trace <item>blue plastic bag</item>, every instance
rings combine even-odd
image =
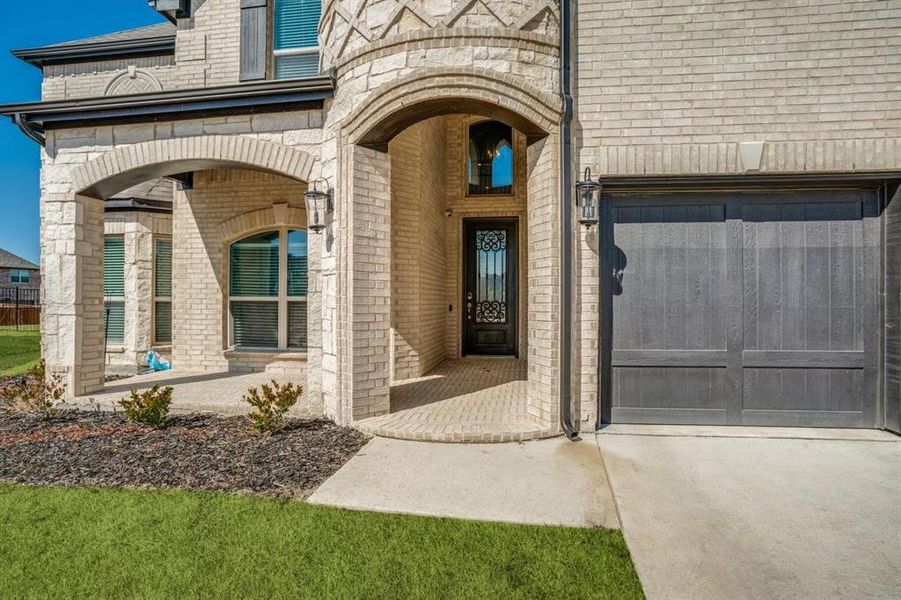
[[[166,371],[171,369],[170,363],[156,352],[150,349],[147,356],[147,360],[149,368],[154,371]]]

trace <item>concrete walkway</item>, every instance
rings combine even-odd
[[[356,509],[536,524],[618,528],[618,521],[597,446],[591,440],[577,444],[558,438],[520,443],[494,444],[443,444],[375,438],[309,498],[310,502]]]
[[[827,437],[821,432],[793,436],[787,430],[773,430],[773,437],[762,437],[768,430],[738,431],[739,437],[729,437],[729,428],[649,428],[641,435],[622,429],[596,435],[609,474],[626,539],[648,597],[681,599],[878,598],[898,598],[901,588],[901,441],[885,432],[838,432],[833,435],[849,439],[798,439]]]

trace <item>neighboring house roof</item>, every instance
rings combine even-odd
[[[0,268],[24,269],[33,270],[39,270],[39,266],[27,260],[0,248]]]
[[[93,37],[33,48],[13,50],[12,55],[37,67],[49,64],[90,61],[131,56],[173,54],[175,49],[176,26],[168,22],[120,31]]]

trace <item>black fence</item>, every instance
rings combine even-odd
[[[40,326],[40,313],[41,309],[39,289],[12,287],[0,287],[0,328],[7,328],[23,330],[38,330]]]

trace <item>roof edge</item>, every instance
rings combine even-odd
[[[154,55],[174,55],[175,51],[176,37],[174,33],[165,35],[132,40],[116,40],[103,42],[81,43],[75,43],[56,46],[48,46],[11,50],[13,56],[36,67],[40,68],[46,65],[66,63],[82,62],[114,58]]]

